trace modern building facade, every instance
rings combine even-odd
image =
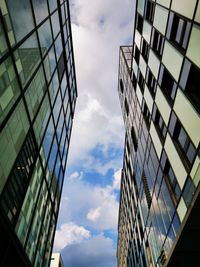
[[[77,93],[70,20],[69,3],[65,0],[0,0],[0,256],[0,266],[7,266],[33,266],[49,266],[57,218],[65,171]]]
[[[51,262],[50,267],[64,267],[64,266],[61,255],[60,253],[52,253],[51,260]]]
[[[135,10],[135,23],[132,46],[125,46],[120,48],[119,79],[119,85],[118,90],[122,109],[126,132],[120,199],[118,230],[118,244],[117,255],[119,267],[129,266],[140,267],[168,266],[172,267],[199,266],[200,210],[200,122],[200,52],[199,48],[200,38],[200,1],[194,0],[190,1],[184,0],[137,0]]]

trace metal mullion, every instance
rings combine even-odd
[[[71,24],[70,11],[69,6],[69,2],[67,1],[65,2],[67,7],[67,12],[66,12],[68,16],[65,16],[68,18],[69,30],[69,36],[71,43],[71,48],[72,60],[73,64],[74,74],[75,87],[76,97],[78,96],[77,89],[76,75],[75,70],[75,66],[74,53],[72,38]],[[60,0],[56,0],[58,1]]]

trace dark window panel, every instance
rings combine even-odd
[[[138,142],[137,139],[134,127],[133,125],[131,128],[131,136],[133,144],[135,151],[137,151]]]
[[[151,118],[149,110],[145,101],[143,99],[142,108],[142,114],[143,112],[144,119],[146,123],[147,128],[149,129],[150,127],[150,120]]]
[[[142,93],[144,92],[144,86],[145,82],[142,74],[141,71],[139,71],[138,82],[139,85]]]
[[[165,96],[169,103],[170,104],[172,104],[174,100],[177,88],[177,84],[171,75],[164,66],[164,65],[161,64],[161,66],[159,74],[158,82]]]
[[[149,49],[148,43],[146,42],[144,38],[142,38],[142,46],[141,50],[142,48],[141,53],[142,55],[146,63],[147,63],[148,59]]]
[[[149,67],[147,68],[146,81],[147,85],[151,94],[153,98],[155,97],[156,87],[156,80],[151,71]]]
[[[170,12],[169,21],[167,31],[167,38],[176,46],[183,51],[186,49],[189,37],[189,35],[191,28],[191,23],[188,21],[179,16],[179,15],[172,12]]]
[[[155,7],[153,2],[148,0],[146,6],[145,15],[145,19],[151,23],[151,24],[153,23],[154,11]]]
[[[169,127],[169,131],[171,134],[176,146],[177,146],[177,150],[184,164],[187,169],[190,168],[196,154],[196,150],[190,139],[190,138],[186,132],[177,118],[174,112],[173,112],[170,120]]]
[[[191,178],[189,177],[186,182],[183,192],[183,197],[188,208],[190,204],[194,195],[196,187],[195,189],[195,187],[193,182]]]
[[[199,91],[200,79],[200,70],[194,65],[192,65],[190,61],[186,59],[185,59],[181,75],[180,81],[180,85],[182,89],[185,93],[194,106],[198,111],[200,114],[200,95]]]
[[[152,33],[151,46],[156,55],[160,58],[161,58],[162,53],[164,45],[164,37],[154,28],[153,27]]]
[[[124,91],[124,87],[122,79],[120,79],[120,88],[122,95]]]
[[[136,44],[134,47],[133,56],[135,59],[135,60],[139,66],[140,52]]]
[[[129,108],[128,103],[126,97],[125,99],[125,103],[124,101],[126,113],[127,117],[129,114]]]
[[[142,16],[138,13],[137,12],[136,21],[136,29],[140,32],[138,33],[142,34],[143,26],[143,20]]]
[[[155,103],[154,105],[152,117],[153,120],[157,131],[159,136],[162,143],[164,143],[164,139],[166,135],[167,129],[163,119]]]

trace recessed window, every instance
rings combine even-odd
[[[140,52],[137,46],[135,44],[134,49],[133,57],[135,58],[135,60],[139,66],[139,64]]]
[[[140,32],[138,33],[142,34],[143,26],[143,19],[141,15],[137,13],[136,22],[136,29]]]
[[[152,118],[154,122],[155,126],[159,136],[162,143],[164,142],[164,139],[166,135],[167,129],[163,119],[156,105],[154,104],[153,112],[152,114]]]
[[[189,37],[189,35],[191,27],[191,23],[174,13],[172,12],[171,11],[169,18],[169,20],[167,32],[167,38],[177,46],[181,49],[186,49]]]
[[[148,87],[151,94],[153,98],[155,97],[156,85],[156,80],[151,71],[150,68],[147,68],[146,81]]]
[[[153,2],[148,0],[147,2],[145,14],[145,19],[151,23],[152,25],[154,13],[154,4]]]
[[[148,59],[148,55],[149,49],[148,44],[145,40],[145,39],[142,38],[142,44],[141,53],[146,63],[147,63]]]
[[[183,195],[183,197],[187,206],[187,208],[190,204],[194,195],[195,189],[194,183],[193,182],[191,178],[189,177],[184,188]]]
[[[180,85],[182,89],[186,94],[197,110],[200,111],[200,95],[199,91],[200,81],[200,70],[192,64],[191,63],[189,60],[185,59],[185,60],[182,71],[180,81]]]
[[[153,50],[159,58],[161,57],[163,49],[164,43],[164,37],[154,28],[153,27],[152,34],[152,39],[151,46]]]
[[[121,78],[120,81],[120,88],[122,95],[124,91],[124,89],[123,82]]]
[[[163,172],[165,181],[168,189],[170,193],[171,198],[175,207],[180,197],[181,193],[180,187],[177,181],[177,179],[172,169],[169,161],[165,152],[164,150],[162,156],[161,160],[163,168]]]
[[[150,121],[151,117],[150,119],[150,113],[145,101],[143,99],[142,107],[142,111],[144,118],[145,121],[148,129],[149,129],[150,125]]]
[[[137,79],[133,71],[132,73],[132,80],[133,88],[136,92],[137,80]]]
[[[131,132],[131,137],[133,144],[135,152],[136,151],[137,151],[138,142],[137,141],[137,137],[136,136],[134,127],[132,125]]]
[[[173,100],[174,100],[177,88],[177,85],[175,81],[171,75],[164,66],[164,65],[161,64],[161,66],[159,76],[158,82],[163,92],[170,104],[172,104]]]
[[[127,117],[129,114],[129,106],[128,105],[126,97],[125,99],[125,109]]]
[[[189,168],[193,162],[194,158],[196,154],[196,150],[188,135],[177,118],[174,112],[172,112],[172,115],[170,120],[169,129],[170,134],[171,132],[172,137],[176,144],[178,149],[177,150],[180,155],[182,159],[185,164],[186,168]]]
[[[138,82],[140,88],[142,93],[144,92],[144,82],[145,82],[142,74],[141,71],[139,71]]]

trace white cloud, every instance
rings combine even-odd
[[[116,265],[116,253],[114,248],[113,247],[113,240],[102,235],[97,235],[88,240],[86,240],[81,243],[70,245],[64,248],[61,252],[62,258],[65,266],[70,267],[115,267]]]
[[[90,231],[89,231],[82,226],[79,226],[72,222],[70,222],[61,225],[60,229],[56,230],[56,234],[54,244],[54,249],[55,251],[59,251],[65,247],[72,244],[82,242],[82,241],[91,237],[91,235]]]
[[[112,184],[113,189],[116,189],[120,190],[121,180],[121,174],[122,170],[120,169],[114,173],[114,175],[113,186]]]
[[[119,45],[129,43],[132,41],[133,13],[134,15],[133,5],[132,1],[124,0],[97,0],[93,1],[83,0],[76,0],[71,2],[72,27],[78,90],[78,97],[73,129],[68,163],[72,164],[78,160],[88,161],[88,157],[92,149],[98,145],[102,145],[106,150],[111,145],[122,149],[124,141],[124,130],[117,92],[119,52]]]
[[[80,172],[80,173],[76,171],[72,173],[68,178],[68,180],[74,180],[78,179],[81,180],[83,176],[83,172]]]
[[[87,219],[91,221],[96,222],[99,217],[100,217],[101,213],[99,212],[101,212],[100,207],[98,207],[94,209],[90,209],[86,217],[87,217]]]
[[[75,220],[77,224],[87,226],[93,227],[94,229],[103,231],[106,230],[112,230],[116,231],[117,227],[118,215],[118,208],[119,204],[117,199],[117,195],[115,194],[114,189],[111,185],[101,186],[89,184],[89,183],[82,179],[68,179],[63,189],[63,196],[61,200],[61,209],[59,219],[59,225],[61,225],[65,222]],[[81,174],[74,172],[76,177]],[[87,178],[87,174],[84,173],[84,178]],[[65,196],[68,196],[66,201]]]

